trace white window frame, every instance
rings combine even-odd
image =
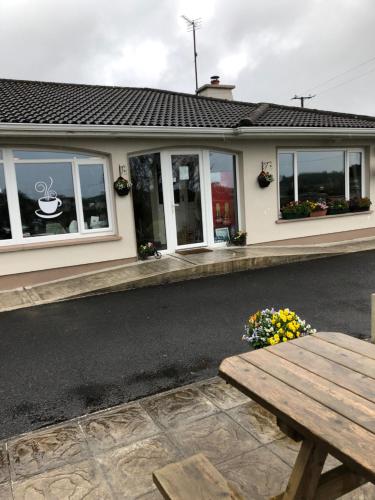
[[[114,221],[114,214],[113,197],[110,190],[111,182],[108,160],[104,157],[99,156],[95,156],[83,158],[75,157],[73,152],[72,157],[45,159],[15,159],[13,155],[13,150],[38,151],[70,152],[71,151],[57,150],[46,148],[22,148],[17,146],[12,148],[0,148],[3,154],[3,158],[0,162],[4,167],[5,183],[12,238],[4,240],[0,240],[0,246],[21,245],[28,245],[34,243],[45,243],[59,241],[68,241],[74,239],[82,239],[102,236],[113,235],[115,230]],[[25,164],[33,164],[70,163],[72,175],[78,230],[76,233],[70,233],[53,235],[23,237],[21,214],[18,193],[18,189],[16,175],[16,165],[20,163]],[[103,166],[105,190],[108,220],[108,228],[84,229],[84,219],[81,188],[80,184],[79,165],[99,165]],[[77,150],[77,155],[85,153]]]
[[[294,201],[299,201],[298,184],[298,162],[297,158],[298,152],[316,152],[339,151],[344,152],[344,161],[345,183],[345,198],[348,202],[350,198],[350,189],[349,166],[349,153],[361,153],[361,196],[365,196],[365,153],[363,148],[354,148],[350,147],[348,148],[304,148],[290,149],[280,148],[277,152],[277,167],[278,207],[280,212],[281,207],[280,202],[280,154],[286,153],[293,155],[294,192]]]

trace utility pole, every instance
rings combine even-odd
[[[297,96],[295,93],[295,95],[291,100],[297,99],[300,100],[301,108],[304,108],[304,101],[307,99],[311,99],[317,96],[309,94],[308,96]]]
[[[197,57],[198,55],[196,49],[196,32],[200,27],[201,22],[201,18],[195,19],[189,19],[187,16],[183,15],[181,16],[187,23],[188,27],[188,31],[192,31],[193,33],[193,39],[194,57],[195,79],[195,91],[197,92],[198,88],[198,84],[197,63]]]

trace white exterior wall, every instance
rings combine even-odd
[[[119,139],[37,138],[24,139],[19,138],[12,140],[8,138],[0,140],[0,147],[10,147],[14,146],[46,148],[50,149],[59,148],[94,151],[108,156],[112,175],[111,184],[118,176],[118,164],[128,164],[128,155],[134,153],[184,147],[203,149],[217,149],[239,154],[239,192],[242,229],[247,231],[249,244],[371,227],[375,227],[375,213],[366,213],[355,216],[324,218],[316,218],[305,221],[278,223],[277,148],[292,147],[365,147],[366,194],[375,201],[375,142],[370,140],[328,140],[313,141],[306,139],[291,140],[231,139],[200,140],[174,139]],[[119,240],[72,245],[68,244],[56,247],[49,246],[47,242],[44,248],[32,249],[20,246],[18,251],[8,251],[0,245],[0,275],[4,275],[136,257],[137,253],[132,201],[131,195],[124,197],[117,196],[112,188],[111,193],[114,200],[114,220]],[[261,161],[271,161],[273,166],[272,171],[276,180],[267,189],[261,189],[257,183],[257,176],[261,170]],[[125,177],[130,178],[130,171]]]

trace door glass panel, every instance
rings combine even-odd
[[[23,236],[26,237],[44,236],[78,232],[74,190],[72,171],[72,166],[70,162],[63,162],[59,163],[39,163],[26,164],[20,163],[16,164],[16,172]]]
[[[171,155],[175,213],[176,220],[177,242],[178,246],[200,243],[204,241],[203,234],[203,230],[201,200],[201,192],[199,168],[199,155],[194,154],[190,155]]]
[[[0,240],[11,239],[12,237],[10,223],[8,206],[6,189],[5,184],[4,167],[0,162]]]
[[[97,165],[79,165],[79,171],[84,221],[84,225],[85,229],[93,229],[108,228],[108,218],[105,187],[104,170],[102,163]]]
[[[164,209],[160,157],[160,153],[154,153],[131,157],[129,161],[131,169],[132,189],[132,193],[137,241],[138,245],[152,242],[159,249],[167,249]]]
[[[214,233],[214,241],[219,242],[228,241],[231,235],[235,233],[237,229],[237,209],[236,188],[235,165],[235,157],[230,154],[215,152],[210,152],[209,156],[210,160],[210,171],[212,202],[212,210]]]

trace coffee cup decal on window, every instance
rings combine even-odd
[[[43,193],[43,196],[38,199],[39,210],[38,208],[35,213],[38,217],[51,219],[60,216],[63,212],[58,210],[62,205],[61,199],[57,197],[57,192],[52,189],[53,181],[52,177],[49,177],[50,181],[49,185],[43,181],[39,181],[35,183],[35,191],[39,193]]]

